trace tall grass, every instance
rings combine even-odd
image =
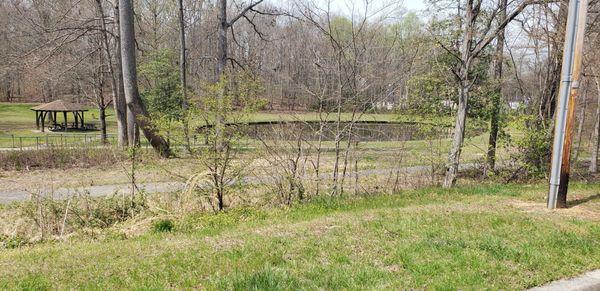
[[[13,170],[16,171],[40,169],[72,168],[77,167],[85,168],[94,166],[111,165],[119,161],[127,158],[126,152],[120,150],[116,150],[112,148],[46,148],[48,149],[0,152],[0,169],[9,171]]]

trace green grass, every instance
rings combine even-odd
[[[7,131],[12,131],[22,129],[27,130],[31,130],[35,129],[35,113],[29,109],[39,104],[31,103],[10,103],[0,102],[0,112],[3,123],[0,127],[0,130]],[[248,122],[281,121],[293,121],[297,120],[302,121],[320,121],[319,113],[313,112],[298,113],[290,112],[284,113],[270,112],[258,112],[251,113],[243,119]],[[360,115],[360,120],[367,121],[381,121],[385,122],[396,121],[430,122],[432,118],[409,115],[403,115],[391,113],[383,114],[366,114]],[[94,122],[97,122],[98,114],[97,109],[91,108],[88,114]],[[107,120],[111,126],[115,126],[114,115],[109,107]],[[342,113],[341,118],[342,121],[348,121],[352,119],[352,113]],[[335,121],[337,117],[334,113],[327,115],[322,115],[327,121]],[[439,121],[445,124],[451,122],[451,118],[440,118]]]
[[[29,109],[39,104],[29,103],[4,103],[0,102],[0,148],[7,147],[27,147],[39,145],[43,145],[47,142],[51,144],[62,144],[62,142],[73,143],[83,143],[84,136],[88,139],[98,139],[101,131],[81,132],[53,132],[47,131],[43,133],[36,130],[35,117],[35,113]],[[85,115],[85,119],[86,123],[94,123],[98,129],[100,123],[98,110],[90,106],[90,110]],[[109,134],[116,132],[116,123],[112,109],[110,107],[107,111],[107,130]],[[74,122],[73,117],[70,113],[67,117],[68,122]],[[58,118],[59,122],[62,122],[62,117],[59,113]]]
[[[449,190],[431,189],[404,192],[397,195],[349,199],[323,199],[285,209],[238,209],[217,215],[191,215],[177,221],[172,233],[149,232],[137,238],[125,239],[120,236],[102,241],[75,241],[68,243],[44,244],[21,249],[5,250],[0,253],[0,289],[234,289],[278,290],[297,289],[409,289],[414,288],[437,289],[523,289],[600,267],[600,225],[595,221],[580,217],[565,216],[565,212],[543,212],[543,194],[546,186],[488,185]],[[571,190],[589,195],[598,193],[598,185],[574,184]],[[526,211],[513,205],[516,200],[541,205],[538,211]]]
[[[33,103],[10,103],[0,102],[0,120],[2,121],[0,124],[0,134],[31,135],[29,136],[40,135],[40,133],[32,132],[36,129],[35,120],[35,113],[36,112],[29,110],[39,104]],[[85,114],[86,122],[90,122],[99,124],[99,114],[97,109],[90,107],[90,110]],[[107,122],[110,128],[115,126],[114,114],[110,107],[107,111]],[[68,115],[68,121],[73,122],[73,115]],[[62,116],[59,114],[58,118],[61,123],[62,120]]]
[[[35,113],[29,109],[33,107],[38,104],[28,103],[0,103],[0,115],[3,121],[2,127],[5,128],[13,124],[23,124],[31,121],[35,122]]]

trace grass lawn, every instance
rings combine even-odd
[[[0,125],[0,134],[30,135],[34,134],[35,126],[35,113],[29,109],[38,104],[28,103],[10,103],[0,102],[0,119],[2,122]],[[317,112],[255,112],[250,114],[244,118],[246,122],[282,121],[319,121],[320,118]],[[364,114],[360,116],[359,120],[370,121],[380,121],[384,122],[395,121],[401,122],[406,121],[438,124],[451,125],[452,120],[450,117],[438,118],[440,119],[432,122],[431,118],[411,115],[405,115],[389,113],[383,114]],[[107,121],[110,132],[116,132],[116,123],[112,108],[107,109]],[[95,123],[99,124],[97,109],[90,107],[90,111],[86,115],[86,120]],[[352,113],[343,113],[341,117],[341,121],[349,121],[352,117]],[[329,121],[335,121],[337,117],[332,113],[322,117]],[[62,117],[59,116],[59,121],[62,122]],[[68,116],[69,121],[71,121],[72,116]]]
[[[58,144],[62,142],[62,139],[68,140],[72,139],[77,141],[82,140],[84,135],[90,138],[98,138],[100,131],[80,132],[53,132],[47,131],[43,133],[36,130],[35,117],[35,113],[29,109],[39,104],[27,103],[10,103],[0,102],[0,148],[5,147],[35,146],[37,144],[45,144],[47,138],[52,143]],[[93,123],[99,128],[100,123],[98,110],[90,106],[90,110],[85,115],[85,119],[86,123]],[[109,134],[116,132],[116,123],[112,109],[107,109],[107,130]],[[68,122],[74,122],[73,117],[71,113],[67,116]],[[59,122],[62,122],[62,117],[60,113],[58,117]]]
[[[173,233],[148,233],[132,238],[114,235],[102,240],[82,240],[65,243],[45,244],[0,252],[0,289],[7,289],[244,289],[407,289],[416,288],[439,289],[521,289],[539,285],[552,280],[573,276],[588,270],[600,268],[600,237],[598,185],[573,184],[570,190],[580,203],[569,210],[545,211],[543,204],[545,185],[495,185],[465,186],[452,190],[428,189],[402,192],[396,195],[346,199],[322,199],[290,208],[256,209],[238,209],[217,215],[191,215],[177,219]]]
[[[36,134],[33,132],[36,128],[35,119],[35,112],[29,109],[39,104],[31,103],[12,103],[0,102],[0,120],[2,121],[0,124],[0,134],[15,134],[21,135],[29,133],[29,135]],[[89,111],[85,113],[86,121],[99,124],[99,115],[98,110],[90,106]],[[116,126],[116,123],[112,109],[108,107],[107,112],[107,122],[110,128]],[[69,122],[73,122],[73,117],[70,113],[67,118]],[[59,114],[58,118],[59,122],[62,122],[62,115]]]

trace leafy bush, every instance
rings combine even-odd
[[[537,124],[537,118],[534,116],[524,116],[519,124],[523,132],[523,136],[515,139],[514,143],[516,147],[517,151],[512,158],[520,164],[522,169],[529,175],[533,177],[538,177],[546,175],[548,170],[547,166],[549,163],[551,155],[551,129],[549,125]]]
[[[157,233],[170,232],[174,229],[174,224],[172,220],[168,219],[161,219],[153,223],[152,230]]]
[[[140,77],[146,82],[142,82],[142,90],[141,95],[150,113],[156,118],[165,118],[171,120],[178,120],[182,118],[182,109],[183,97],[181,93],[180,79],[176,63],[177,57],[173,50],[163,49],[153,52],[151,52],[147,58],[142,60],[140,67]]]

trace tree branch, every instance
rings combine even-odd
[[[241,18],[249,11],[253,9],[256,6],[264,1],[265,0],[259,0],[256,2],[252,3],[245,8],[237,15],[230,21],[226,24],[230,27]]]
[[[536,0],[526,0],[519,5],[515,10],[506,17],[503,22],[499,24],[497,28],[491,33],[486,36],[479,41],[476,46],[472,52],[474,58],[478,56],[496,37],[499,33],[527,7],[530,5],[552,2],[554,1]]]

